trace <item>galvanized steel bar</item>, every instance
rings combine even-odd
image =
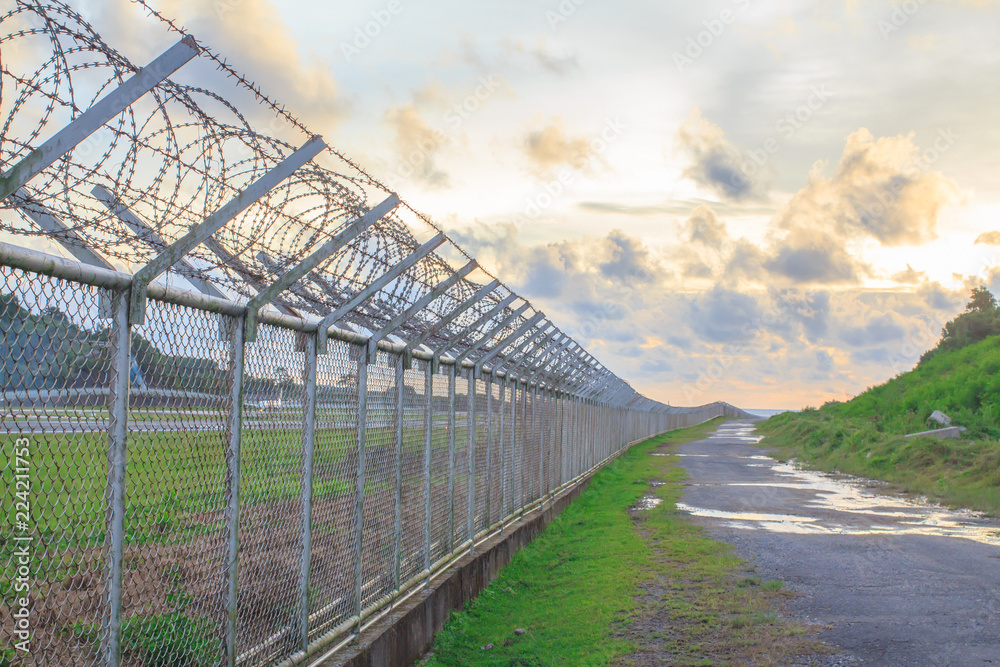
[[[460,364],[471,355],[479,350],[486,343],[492,340],[496,334],[504,329],[520,316],[530,305],[525,303],[493,327],[483,332],[478,340],[455,357],[455,363]],[[540,319],[544,317],[544,313],[537,313],[514,332],[520,335]],[[489,359],[507,345],[508,337],[503,340],[502,346],[497,346],[492,352],[485,354],[484,359]],[[481,370],[482,366],[477,362],[477,367]]]
[[[433,353],[433,357],[439,357],[444,353],[450,350],[463,339],[473,332],[478,330],[480,326],[491,320],[510,304],[518,298],[517,295],[512,294],[503,299],[490,310],[479,318],[473,323],[464,328],[459,334],[451,337],[448,341],[437,348]],[[528,304],[524,304],[519,310],[520,313],[527,308]]]
[[[146,293],[149,284],[158,276],[175,264],[189,252],[202,243],[229,222],[328,147],[320,137],[313,137],[301,147],[247,187],[227,203],[194,227],[134,274],[131,294],[130,317],[133,324],[140,324],[144,321]]]
[[[131,367],[131,333],[128,318],[129,299],[126,290],[113,293],[112,358],[113,368],[109,426],[106,533],[106,550],[108,602],[102,648],[106,665],[116,667],[121,663],[125,502],[127,466],[127,445],[130,375]]]
[[[325,352],[325,348],[328,329],[344,317],[415,265],[448,240],[445,234],[440,233],[409,254],[390,269],[368,284],[345,303],[329,314],[325,316],[318,326],[320,334],[319,341],[321,354]]]
[[[158,250],[166,248],[169,244],[152,228],[123,204],[115,195],[100,185],[95,185],[90,193],[120,220],[131,229],[134,234],[149,246]],[[219,290],[209,280],[198,275],[200,272],[184,258],[177,263],[192,274],[184,277],[198,290],[210,296],[222,299],[227,297]]]
[[[186,36],[169,49],[133,75],[116,89],[108,94],[41,145],[32,151],[0,177],[0,201],[5,199],[72,149],[103,125],[120,114],[137,100],[162,82],[200,53],[194,37]]]
[[[227,620],[225,631],[225,645],[224,664],[235,667],[237,654],[238,592],[238,574],[241,464],[242,416],[244,393],[245,349],[243,336],[244,330],[244,317],[226,319],[229,344],[229,355],[230,363],[228,371],[229,407],[227,428],[228,442],[226,458],[226,521],[227,529],[226,584],[227,596],[226,600]]]
[[[493,374],[488,374],[485,379],[486,401],[486,418],[485,422],[486,428],[486,489],[484,515],[485,513],[484,523],[486,527],[492,526],[492,521],[491,504],[493,492],[493,475],[494,467],[492,461],[493,419]]]
[[[467,489],[468,511],[467,519],[468,527],[468,537],[470,541],[470,552],[474,550],[475,539],[476,491],[475,481],[476,465],[476,428],[477,424],[476,405],[476,381],[473,369],[468,369],[468,408],[467,412],[468,434],[468,468]]]
[[[407,344],[406,348],[407,352],[411,351],[419,347],[444,328],[452,323],[461,315],[479,303],[500,286],[499,280],[494,280],[484,286],[471,297],[467,299],[432,325],[416,339]]]
[[[318,363],[315,334],[306,336],[303,375],[304,392],[302,441],[303,445],[303,461],[301,494],[302,510],[302,548],[299,595],[298,627],[300,648],[304,651],[308,648],[309,638],[309,598],[311,557],[312,509],[314,470],[315,436],[315,423],[317,403],[317,385]]]
[[[356,437],[357,469],[355,494],[354,591],[354,610],[359,620],[358,624],[360,627],[360,617],[363,606],[362,586],[363,582],[363,543],[364,533],[363,529],[365,490],[367,411],[367,359],[362,350],[356,348],[357,360],[357,381],[358,397]]]
[[[455,448],[456,440],[455,435],[456,417],[455,413],[456,409],[456,365],[448,365],[448,403],[449,407],[448,420],[448,494],[447,498],[448,516],[448,523],[447,552],[450,553],[454,547],[455,509]]]
[[[49,209],[37,203],[33,202],[20,208],[21,212],[31,219],[36,225],[44,231],[49,232],[49,237],[57,242],[80,262],[103,269],[115,270],[115,267],[102,256],[85,243],[79,234],[64,223]],[[29,196],[25,190],[20,189],[17,195],[28,200]]]
[[[478,267],[478,263],[473,260],[441,282],[416,301],[408,308],[393,318],[380,330],[371,336],[368,344],[369,356],[376,349],[378,342],[394,332],[400,327],[412,319],[432,302],[444,294]]]
[[[394,489],[394,516],[392,573],[393,589],[398,590],[400,586],[402,519],[403,454],[404,412],[404,395],[405,377],[404,360],[402,354],[395,357],[395,466]]]
[[[259,310],[273,301],[276,297],[316,268],[333,254],[339,251],[399,205],[399,198],[393,194],[359,217],[353,220],[340,232],[325,242],[316,250],[292,268],[287,271],[247,302],[246,328],[246,342],[255,342]]]
[[[432,457],[433,396],[433,381],[431,364],[427,363],[425,369],[425,428],[423,474],[425,501],[424,533],[425,537],[424,567],[429,579],[431,563],[431,493],[432,489],[430,472]]]

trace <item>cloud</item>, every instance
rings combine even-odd
[[[197,3],[180,0],[166,0],[159,8],[166,16],[173,17],[250,79],[258,84],[269,97],[285,105],[319,133],[331,134],[348,113],[348,105],[342,97],[329,65],[319,54],[302,55],[298,44],[273,4],[267,0],[224,0],[208,3]]]
[[[698,184],[709,188],[723,199],[734,200],[742,200],[760,197],[758,184],[747,177],[740,169],[742,159],[739,150],[725,139],[723,130],[703,117],[699,108],[693,108],[686,122],[678,130],[677,141],[681,149],[691,159],[691,164],[684,170],[683,175]]]
[[[821,176],[821,164],[813,168],[809,184],[795,195],[776,220],[776,227],[789,230],[823,230],[828,236],[837,235],[843,238],[873,237],[885,246],[891,246],[919,244],[934,239],[940,210],[957,194],[957,186],[939,172],[932,171],[913,141],[913,135],[875,138],[869,130],[862,128],[848,136],[841,159],[834,175],[828,178]]]
[[[441,150],[449,144],[449,139],[441,130],[430,126],[423,117],[419,108],[413,102],[392,107],[386,111],[385,121],[394,133],[393,147],[400,161],[400,173],[432,187],[441,188],[447,187],[450,182],[448,174],[437,166],[436,160]],[[416,98],[426,94],[426,92],[418,92]]]
[[[862,326],[847,327],[839,336],[842,341],[853,347],[868,347],[882,345],[889,342],[901,340],[905,334],[905,330],[891,315],[883,314],[870,319]]]
[[[897,283],[904,284],[920,284],[926,281],[928,277],[926,272],[914,270],[908,263],[905,271],[898,272],[892,275],[892,280]]]
[[[579,171],[585,171],[591,168],[594,156],[590,146],[590,138],[583,136],[570,136],[565,129],[562,117],[554,117],[541,127],[530,131],[524,136],[521,146],[524,155],[528,158],[531,171],[539,175],[551,174],[556,168],[567,166]]]
[[[720,220],[712,209],[707,206],[697,206],[684,224],[684,230],[688,241],[712,247],[720,247],[728,237],[725,223]]]
[[[569,53],[555,53],[549,49],[545,39],[539,39],[536,47],[528,47],[522,42],[518,40],[507,38],[501,41],[501,45],[508,55],[528,58],[532,63],[545,71],[558,76],[565,76],[579,69],[579,63],[576,55]]]
[[[989,231],[981,234],[975,239],[974,244],[1000,245],[1000,231]]]
[[[791,280],[796,283],[816,283],[827,284],[859,282],[863,274],[867,272],[867,268],[848,252],[839,239],[825,233],[799,230],[789,236],[774,249],[774,254],[764,262],[763,266],[772,273]]]
[[[756,299],[751,295],[719,286],[715,287],[692,300],[689,312],[691,329],[705,340],[718,343],[744,340],[751,336],[753,322],[760,319],[762,312]]]

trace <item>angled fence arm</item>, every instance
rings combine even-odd
[[[585,367],[580,369],[575,378],[568,383],[569,390],[575,393],[581,400],[585,398],[581,392],[591,384],[594,380],[594,372],[599,368],[599,363],[588,353],[587,357],[589,364]]]
[[[115,195],[100,185],[96,185],[90,193],[120,220],[131,229],[134,234],[150,246],[159,251],[170,245],[156,231],[124,205]],[[177,263],[193,274],[185,277],[195,288],[207,295],[224,299],[228,298],[209,280],[201,276],[201,272],[187,260],[183,258]]]
[[[102,256],[92,249],[75,231],[71,229],[46,207],[40,204],[30,201],[30,193],[20,188],[17,192],[18,197],[25,201],[25,206],[18,207],[20,211],[31,219],[38,227],[51,234],[50,238],[56,241],[76,259],[82,263],[101,268],[117,271],[118,270]]]
[[[529,359],[529,365],[527,369],[526,381],[530,382],[534,377],[556,347],[566,339],[565,333],[557,329],[553,333],[545,338],[546,344],[534,357]],[[526,360],[519,360],[516,366],[522,363]]]
[[[476,376],[480,376],[483,365],[497,355],[503,350],[523,335],[540,321],[544,318],[544,313],[538,312],[519,327],[513,332],[507,336],[490,351],[475,362]],[[475,349],[485,340],[485,336],[472,348],[464,352],[456,359],[456,363],[460,363]]]
[[[593,363],[592,359],[582,346],[572,359],[567,359],[563,366],[563,370],[570,369],[567,375],[562,378],[557,379],[556,383],[562,391],[569,393],[573,393],[581,378],[586,376]],[[580,360],[581,356],[585,365],[580,365]]]
[[[197,55],[199,50],[193,37],[186,36],[177,43],[77,117],[40,146],[32,151],[0,177],[0,201],[5,199],[70,151],[100,127],[121,113],[137,100],[158,85]]]
[[[419,312],[459,282],[466,276],[478,267],[478,263],[473,260],[441,282],[404,311],[395,317],[379,331],[372,335],[368,343],[368,357],[371,362],[379,341],[391,334],[404,324],[410,320]]]
[[[596,380],[592,388],[585,392],[584,396],[589,399],[592,399],[596,402],[601,393],[618,380],[617,376],[609,370],[606,369]]]
[[[433,352],[433,357],[439,357],[471,333],[490,320],[518,298],[517,295],[511,294],[503,299],[488,312],[482,316],[473,323],[464,328],[460,333],[450,338],[446,343],[442,345]],[[524,312],[522,308],[519,312]]]
[[[285,273],[283,266],[261,250],[257,255],[257,260],[261,263],[271,276],[277,278]],[[293,284],[287,290],[305,300],[311,299],[312,295],[299,284]],[[292,308],[279,301],[275,301],[270,304],[280,311],[295,316],[299,316],[298,312]],[[259,292],[265,289],[265,284],[261,281],[247,281]],[[325,293],[336,293],[329,284],[323,281],[322,287]],[[316,282],[317,278],[315,272],[306,275],[306,279]]]
[[[366,301],[421,260],[447,241],[447,235],[440,233],[412,252],[392,268],[381,275],[364,288],[351,297],[348,301],[323,318],[319,324],[318,347],[320,353],[326,353],[329,328],[361,304]]]
[[[246,342],[252,342],[256,340],[257,327],[260,309],[271,302],[282,292],[319,266],[324,261],[344,247],[386,215],[399,204],[399,199],[394,194],[389,197],[352,222],[344,229],[291,269],[287,271],[249,301],[246,306],[247,312],[245,320],[246,331],[245,338]]]
[[[574,341],[572,345],[568,346],[563,352],[554,356],[550,363],[552,365],[546,368],[545,373],[549,384],[560,391],[563,391],[562,383],[557,376],[563,369],[571,367],[586,351]],[[567,356],[562,353],[569,353]]]
[[[481,348],[484,344],[492,339],[499,331],[501,331],[512,322],[522,315],[522,313],[530,307],[528,303],[525,303],[497,324],[482,333],[481,337],[474,343],[461,353],[455,357],[454,364],[459,365],[469,356]]]
[[[147,287],[154,279],[172,266],[182,257],[209,238],[226,224],[328,147],[320,137],[313,137],[297,150],[238,194],[226,204],[191,229],[183,236],[134,274],[131,295],[130,321],[134,324],[141,324],[144,320]]]
[[[551,346],[551,340],[559,336],[560,332],[550,320],[539,326],[531,335],[524,338],[512,351],[505,355],[493,365],[490,372],[495,373],[502,370],[506,373],[510,373],[519,366],[526,363],[530,365],[542,357]],[[525,348],[538,340],[538,344],[532,349],[525,352]]]
[[[608,398],[610,393],[614,391],[617,384],[620,379],[616,377],[611,381],[595,396],[595,400],[601,401],[608,404]]]
[[[494,280],[484,286],[474,295],[462,303],[439,320],[417,338],[407,344],[406,351],[408,353],[414,349],[422,345],[433,336],[451,323],[470,308],[484,299],[498,287],[501,286],[499,280]]]
[[[528,358],[531,354],[521,355],[522,351],[530,344],[533,343],[541,336],[543,341],[548,338],[548,331],[554,326],[549,322],[541,325],[532,333],[524,338],[511,352],[507,354],[492,367],[491,372],[495,373],[501,370],[508,374],[512,374],[513,369]],[[480,375],[485,362],[481,359],[476,365],[480,370]]]
[[[559,359],[561,354],[567,350],[572,348],[573,340],[560,331],[552,340],[548,349],[526,379],[530,383]]]

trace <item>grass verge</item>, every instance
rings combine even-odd
[[[438,636],[426,664],[432,667],[657,664],[669,658],[672,664],[725,664],[746,658],[745,664],[769,664],[751,659],[770,651],[764,644],[780,645],[780,655],[790,655],[792,643],[806,653],[814,649],[800,628],[777,618],[773,600],[788,593],[763,590],[759,583],[746,584],[746,571],[727,545],[711,540],[678,513],[674,504],[680,492],[683,472],[669,456],[649,456],[655,450],[699,438],[716,427],[718,421],[656,437],[638,445],[594,476],[587,489],[463,611],[455,613]],[[630,510],[643,496],[657,495],[664,502],[646,511]]]
[[[852,403],[827,405],[820,409],[807,409],[800,413],[784,413],[758,425],[757,430],[766,437],[760,446],[775,450],[774,455],[781,460],[795,459],[811,467],[829,472],[835,471],[887,481],[898,491],[919,494],[953,507],[964,507],[982,511],[995,516],[1000,515],[1000,441],[980,438],[968,438],[941,440],[926,437],[909,439],[885,429],[878,410],[867,417],[853,416]]]

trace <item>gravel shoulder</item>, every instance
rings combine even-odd
[[[784,581],[799,596],[786,602],[786,611],[803,622],[829,626],[818,638],[841,649],[840,664],[886,665],[1000,665],[1000,522],[880,493],[874,483],[799,470],[766,457],[758,445],[752,422],[735,421],[722,424],[714,435],[679,446],[680,464],[690,476],[679,506],[713,537],[733,545],[738,555],[755,566],[760,577]]]

